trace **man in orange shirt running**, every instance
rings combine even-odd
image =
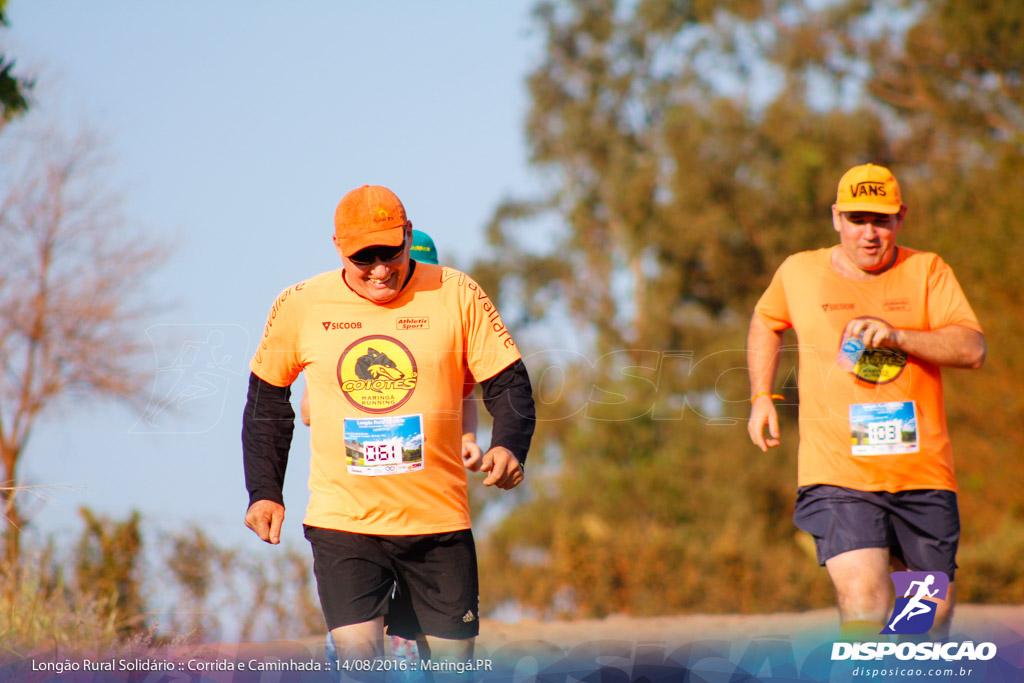
[[[461,453],[464,465],[469,471],[477,472],[481,469],[483,455],[480,447],[475,440],[478,423],[478,413],[476,399],[473,394],[476,384],[471,374],[467,371],[464,386],[462,409],[462,446]],[[437,249],[432,238],[425,232],[413,228],[410,256],[415,262],[439,265]],[[418,658],[416,641],[394,635],[390,637],[390,653],[392,657],[412,660]],[[311,426],[311,416],[308,387],[305,386],[300,403],[300,417],[305,426]],[[328,631],[326,643],[326,651],[330,662],[337,666],[338,658],[333,638]]]
[[[782,264],[757,305],[750,324],[747,347],[752,407],[747,429],[752,440],[763,452],[781,442],[773,390],[784,329],[794,328],[799,344],[800,439],[798,458],[798,495],[793,522],[815,537],[819,563],[826,567],[837,593],[843,640],[877,640],[891,604],[890,568],[946,572],[950,581],[947,600],[938,604],[931,635],[937,639],[948,635],[954,602],[955,558],[960,529],[953,461],[943,405],[941,367],[980,368],[987,350],[983,333],[951,269],[936,255],[896,245],[907,212],[896,180],[887,168],[869,164],[851,168],[840,181],[832,215],[838,246],[795,254]]]
[[[484,485],[508,490],[520,484],[535,422],[530,381],[517,348],[494,305],[477,283],[456,269],[411,261],[412,224],[400,199],[385,187],[365,185],[344,195],[335,212],[334,244],[344,267],[309,278],[284,290],[274,302],[253,359],[242,429],[243,458],[249,503],[244,523],[265,542],[278,544],[285,510],[282,489],[294,421],[289,388],[301,371],[306,378],[312,412],[309,500],[304,521],[305,535],[312,548],[319,596],[326,621],[343,662],[383,656],[383,631],[419,641],[421,658],[469,660],[479,628],[479,594],[476,556],[469,515],[466,474],[461,454],[461,403],[467,370],[481,383],[486,408],[494,416],[490,449],[483,456]]]

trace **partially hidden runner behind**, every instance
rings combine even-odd
[[[747,428],[753,443],[763,450],[779,445],[780,435],[773,388],[785,329],[794,328],[799,345],[799,409],[798,496],[794,516],[796,525],[814,536],[819,563],[826,567],[837,592],[843,640],[877,640],[892,603],[891,568],[946,572],[950,581],[947,599],[937,605],[931,636],[942,639],[948,634],[955,600],[954,578],[960,527],[952,453],[943,402],[942,367],[979,368],[987,351],[981,328],[950,267],[938,255],[896,245],[906,214],[897,181],[886,167],[869,164],[851,168],[840,180],[831,220],[840,240],[838,246],[795,254],[782,264],[756,306],[747,336],[752,408]]]
[[[419,640],[421,657],[468,660],[479,628],[479,594],[475,548],[470,527],[466,473],[460,453],[462,395],[466,368],[480,381],[485,405],[494,418],[491,447],[483,457],[484,484],[510,490],[524,480],[523,466],[535,423],[530,381],[513,340],[490,299],[471,278],[455,270],[410,260],[412,225],[400,200],[387,187],[363,186],[344,195],[336,211],[334,243],[344,267],[291,286],[277,296],[253,360],[242,434],[246,483],[250,499],[245,522],[262,540],[277,545],[285,512],[282,487],[294,422],[289,385],[305,371],[314,419],[311,430],[310,497],[303,526],[313,551],[315,575],[324,616],[341,657],[346,660],[381,657],[383,631]]]

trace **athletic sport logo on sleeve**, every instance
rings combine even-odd
[[[345,349],[338,361],[337,372],[339,384],[345,397],[353,406],[370,413],[385,413],[397,409],[409,400],[416,388],[418,375],[416,362],[408,348],[394,338],[383,335],[374,335],[361,338]]]
[[[895,588],[896,598],[893,611],[885,627],[879,634],[901,634],[910,635],[923,634],[930,630],[934,622],[937,600],[945,600],[948,592],[949,582],[948,576],[943,572],[924,572],[905,571],[889,574]]]

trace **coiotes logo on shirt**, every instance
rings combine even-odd
[[[409,400],[416,387],[418,374],[415,360],[408,348],[392,337],[381,335],[362,337],[346,348],[339,359],[337,373],[340,386],[345,397],[354,406],[369,413],[385,413],[395,410]]]
[[[862,381],[872,384],[886,384],[895,380],[901,375],[907,364],[907,357],[905,353],[898,349],[886,347],[878,347],[864,350],[852,371],[855,376]],[[864,317],[857,319],[878,320],[888,325],[888,323],[880,318]]]

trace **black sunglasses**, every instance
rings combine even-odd
[[[377,246],[365,248],[348,257],[351,262],[358,266],[367,266],[374,265],[378,259],[382,262],[386,263],[394,260],[400,256],[404,251],[406,243],[403,237],[403,242],[397,246]]]

